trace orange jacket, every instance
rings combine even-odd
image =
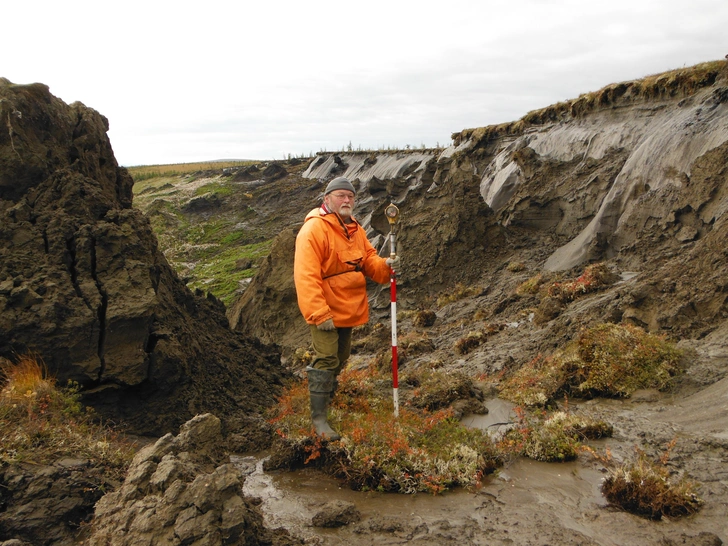
[[[370,243],[363,228],[355,221],[346,225],[338,214],[319,208],[309,212],[297,236],[294,263],[294,279],[299,307],[307,323],[318,325],[331,318],[336,327],[351,327],[367,323],[369,312],[365,276],[381,284],[386,283],[389,278],[390,268]]]

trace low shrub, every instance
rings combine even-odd
[[[615,282],[618,276],[609,269],[605,263],[596,263],[586,267],[583,273],[578,278],[561,282],[555,282],[549,285],[546,290],[548,296],[556,299],[562,302],[569,302],[581,296],[598,290]]]
[[[654,388],[662,390],[668,387],[673,377],[680,373],[680,360],[683,353],[663,336],[650,334],[636,326],[628,324],[603,324],[582,331],[577,341],[578,360],[571,362],[579,365],[569,369],[571,380],[580,394],[592,396],[597,395],[615,397],[627,397],[640,388]]]
[[[544,406],[566,387],[567,381],[564,362],[565,352],[561,351],[547,358],[539,354],[508,377],[499,383],[498,388],[501,397],[524,407]]]
[[[339,376],[339,387],[330,407],[329,421],[343,438],[337,442],[325,442],[316,436],[311,428],[308,391],[305,381],[287,388],[278,405],[271,410],[270,421],[289,450],[289,459],[317,466],[344,480],[348,485],[356,489],[411,493],[422,492],[439,493],[455,486],[476,487],[484,475],[492,472],[502,463],[491,439],[483,431],[466,428],[454,418],[452,409],[444,408],[434,412],[407,406],[401,407],[397,419],[393,415],[390,381],[371,367],[360,370],[345,369]]]

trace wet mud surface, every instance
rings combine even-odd
[[[658,444],[664,439],[682,435],[682,444],[701,446],[693,451],[687,447],[672,454],[677,464],[701,481],[706,506],[695,516],[673,520],[650,521],[609,506],[600,489],[604,466],[586,453],[570,463],[544,463],[523,459],[511,462],[473,491],[457,490],[436,496],[353,491],[317,470],[307,469],[294,472],[266,472],[262,471],[264,455],[234,457],[234,461],[249,472],[244,489],[245,495],[260,498],[260,506],[269,527],[283,527],[309,544],[335,545],[402,544],[544,545],[548,544],[619,545],[721,544],[728,536],[728,508],[722,499],[726,498],[726,472],[728,465],[723,447],[705,448],[708,438],[701,436],[693,422],[691,431],[674,426],[672,412],[687,415],[693,413],[689,397],[679,407],[667,396],[647,392],[629,401],[590,401],[578,409],[609,416],[615,427],[615,437],[590,443],[597,451],[604,452],[608,448],[617,461],[630,456],[637,438]],[[510,404],[499,400],[489,400],[489,414],[463,417],[464,424],[496,432],[514,419]],[[314,517],[333,501],[341,501],[354,506],[360,515],[360,520],[335,528],[313,526]]]

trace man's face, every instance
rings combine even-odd
[[[324,200],[328,209],[339,214],[344,219],[349,219],[352,215],[355,199],[355,195],[353,192],[346,190],[336,190],[325,196]]]

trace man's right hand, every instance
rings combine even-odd
[[[331,331],[335,330],[333,319],[328,319],[322,323],[317,325],[317,328],[321,331]]]

